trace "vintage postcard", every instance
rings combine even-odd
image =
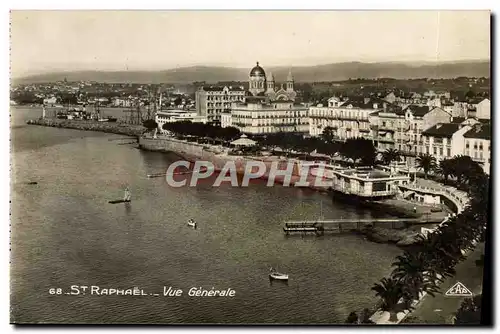
[[[490,290],[486,280],[491,273],[489,246],[491,147],[490,11],[10,11],[10,58],[11,217],[10,318],[11,324],[339,324],[488,324]]]

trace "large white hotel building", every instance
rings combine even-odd
[[[266,74],[263,68],[258,64],[249,72],[249,87],[248,91],[241,87],[203,86],[196,93],[196,102],[198,115],[206,115],[209,122],[218,123],[223,127],[233,126],[248,134],[261,135],[280,132],[291,132],[307,134],[309,130],[308,107],[295,101],[297,94],[294,89],[294,80],[290,70],[285,83],[280,87],[276,85],[275,79],[272,73]]]

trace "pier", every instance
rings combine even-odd
[[[340,219],[328,220],[306,221],[286,221],[283,230],[285,234],[300,233],[306,234],[311,233],[318,235],[322,235],[326,233],[336,233],[349,232],[353,230],[360,230],[364,228],[377,226],[394,229],[401,229],[407,227],[408,225],[415,224],[440,223],[441,220],[432,218],[430,219],[422,218],[392,218],[370,219]]]

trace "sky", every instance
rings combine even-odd
[[[304,66],[331,63],[357,61],[367,62],[410,61],[421,62],[490,59],[490,13],[486,11],[204,11],[11,11],[11,76],[15,78],[35,74],[59,71],[94,70],[161,70],[192,65],[223,66],[252,68],[257,60],[264,66]]]

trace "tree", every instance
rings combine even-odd
[[[35,93],[28,92],[24,92],[24,91],[20,93],[19,92],[15,92],[15,94],[11,94],[11,99],[18,103],[19,104],[42,104],[43,102],[43,98],[38,97],[33,94]]]
[[[375,323],[371,320],[370,319],[372,313],[368,308],[364,308],[361,315],[359,319],[359,322],[363,324],[373,324]]]
[[[472,298],[468,298],[464,299],[459,309],[457,310],[455,320],[455,324],[479,325],[481,321],[481,305],[482,295],[477,295]]]
[[[235,139],[241,135],[241,133],[239,129],[234,127],[227,127],[222,129],[222,138],[227,141],[235,140]]]
[[[158,128],[158,125],[156,121],[152,119],[148,119],[143,122],[143,126],[149,131],[152,131]]]
[[[437,273],[443,277],[452,277],[455,273],[454,266],[462,257],[461,251],[454,241],[448,240],[446,235],[443,235],[443,231],[438,230],[425,236],[421,235],[417,237],[418,250],[426,255],[427,270],[432,273],[431,276],[437,276]]]
[[[77,94],[62,93],[60,98],[61,103],[65,105],[68,104],[73,104],[71,105],[77,104],[78,99]]]
[[[398,161],[400,158],[400,153],[395,149],[390,148],[383,152],[382,155],[384,163],[388,165],[393,161]]]
[[[458,155],[452,158],[450,163],[451,165],[451,169],[453,170],[452,174],[457,177],[457,182],[462,185],[464,181],[467,182],[472,178],[479,174],[479,175],[483,174],[482,168],[469,156]]]
[[[436,281],[438,274],[445,276],[450,276],[454,274],[454,266],[465,258],[464,251],[475,248],[475,242],[482,240],[486,232],[486,228],[489,221],[489,189],[490,177],[477,169],[475,178],[468,181],[467,191],[470,201],[466,208],[457,216],[450,218],[429,235],[420,237],[417,245],[396,258],[395,267],[392,277],[383,279],[371,289],[377,291],[377,296],[384,296],[382,300],[387,302],[382,306],[384,310],[391,310],[398,306],[389,292],[401,287],[399,293],[404,299],[403,307],[408,308],[409,300],[418,297],[416,291],[426,291],[430,294],[437,290]],[[457,313],[457,323],[478,324],[480,313],[480,301],[469,300],[463,304]]]
[[[397,312],[396,308],[400,299],[403,295],[403,290],[401,284],[398,279],[392,278],[382,278],[379,283],[375,283],[371,289],[376,292],[376,296],[380,297],[382,301],[381,309],[384,311],[390,312],[390,321],[397,321]]]
[[[428,175],[428,174],[431,170],[435,168],[436,164],[436,158],[429,154],[424,154],[419,156],[418,156],[416,160],[418,168],[423,170],[425,175],[426,180]]]
[[[355,163],[359,161],[363,164],[368,165],[374,165],[375,160],[377,153],[372,141],[362,138],[350,138],[343,143],[340,148],[340,154],[347,159],[352,159]]]
[[[406,301],[410,302],[419,298],[421,293],[425,291],[433,296],[437,289],[434,275],[430,275],[429,270],[429,263],[427,263],[427,258],[425,252],[415,252],[411,253],[407,251],[402,255],[396,257],[396,261],[391,265],[396,267],[392,273],[392,277],[398,280],[403,285],[403,295]]]
[[[436,169],[437,173],[443,176],[444,180],[444,184],[446,184],[448,180],[449,177],[454,175],[455,169],[455,164],[453,160],[451,159],[445,159],[440,161]]]
[[[333,128],[329,126],[328,126],[324,128],[322,133],[321,136],[322,139],[329,143],[333,142],[335,135],[334,135],[336,130]]]
[[[357,312],[351,312],[348,316],[346,320],[346,323],[349,324],[357,324],[358,322],[358,317],[356,313]]]

